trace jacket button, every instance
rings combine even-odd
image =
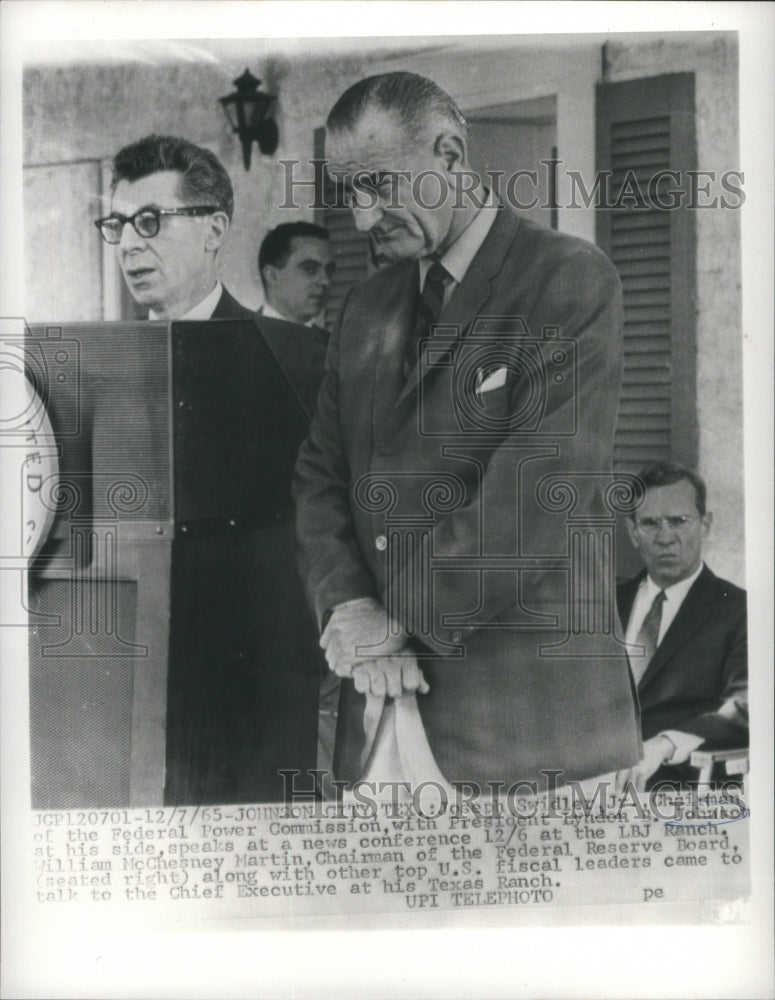
[[[378,535],[375,541],[376,548],[380,551],[384,551],[387,547],[387,538],[383,535]]]
[[[456,644],[460,643],[464,637],[460,631],[456,631],[452,633],[451,638],[452,642]]]

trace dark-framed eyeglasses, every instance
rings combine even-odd
[[[121,240],[124,227],[127,223],[131,224],[138,235],[144,238],[154,238],[160,230],[161,216],[187,216],[191,217],[204,216],[219,210],[216,206],[194,206],[169,209],[152,208],[148,207],[139,210],[131,216],[126,216],[120,213],[113,213],[94,222],[105,242],[112,244],[118,244]]]
[[[671,531],[678,531],[698,519],[692,515],[678,515],[658,518],[652,517],[639,518],[636,522],[639,529],[646,534],[656,534],[663,526],[667,526]]]

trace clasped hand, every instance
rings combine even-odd
[[[361,598],[336,606],[320,639],[330,669],[341,677],[352,677],[356,690],[362,693],[371,693],[378,697],[398,697],[403,693],[415,692],[426,693],[429,689],[416,658],[406,646],[407,635],[400,625],[388,616],[383,606],[373,598]]]

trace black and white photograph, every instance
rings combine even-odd
[[[766,4],[406,3],[9,3],[3,14],[2,127],[2,605],[3,997],[768,996],[772,988],[772,600],[773,12]]]

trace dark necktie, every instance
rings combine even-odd
[[[640,682],[654,655],[658,644],[662,615],[662,607],[666,597],[664,590],[660,590],[656,595],[650,608],[644,619],[635,641],[639,645],[644,646],[644,652],[642,657],[633,656],[631,664],[634,678],[636,685]]]
[[[443,266],[435,260],[428,269],[420,298],[414,327],[406,342],[404,361],[404,372],[406,376],[413,370],[419,359],[420,342],[430,335],[431,326],[437,322],[442,312],[446,284],[450,276]]]

